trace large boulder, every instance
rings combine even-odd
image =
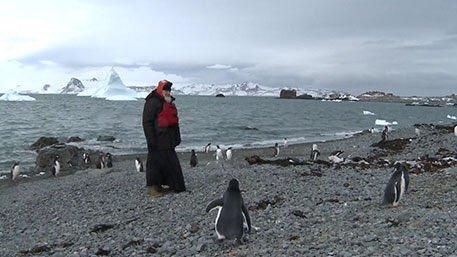
[[[100,135],[97,137],[97,141],[109,141],[111,142],[116,140],[117,139],[113,136],[107,135]]]
[[[280,98],[285,99],[293,99],[297,98],[297,91],[292,89],[293,90],[286,89],[282,89],[280,92]]]
[[[38,171],[49,171],[55,157],[56,156],[60,157],[61,168],[64,170],[70,168],[70,167],[80,169],[91,167],[95,167],[95,162],[102,152],[98,151],[88,150],[74,146],[70,145],[60,144],[62,145],[54,145],[45,148],[39,151],[36,160],[36,165],[35,169],[38,173]],[[88,165],[84,164],[83,159],[83,154],[87,153],[92,161]]]
[[[59,142],[58,139],[54,137],[40,137],[36,142],[31,145],[30,149],[35,150],[39,150],[48,146],[49,146],[60,143]]]
[[[78,136],[71,136],[73,137],[69,137],[66,142],[68,143],[75,142],[80,142],[85,140],[83,139]]]

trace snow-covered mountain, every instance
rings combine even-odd
[[[81,81],[79,79],[75,78],[71,78],[70,80],[65,87],[62,88],[61,94],[74,94],[82,92],[85,88]],[[45,89],[44,87],[43,89]]]
[[[255,83],[249,82],[244,82],[237,84],[223,84],[219,85],[215,84],[198,84],[194,83],[188,84],[174,84],[173,89],[174,94],[189,95],[204,95],[211,96],[219,94],[223,94],[227,96],[279,96],[280,88],[273,88],[265,87],[261,85]]]

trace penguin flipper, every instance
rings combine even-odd
[[[244,204],[244,202],[242,206],[242,211],[244,216],[246,220],[246,222],[248,226],[248,232],[250,233],[252,228],[251,225],[250,217],[247,209]]]
[[[407,192],[409,187],[409,174],[406,170],[404,173],[405,185],[405,192]]]
[[[223,199],[221,198],[217,199],[216,199],[209,203],[207,207],[206,206],[206,211],[207,213],[211,211],[216,208],[219,208],[223,206]]]
[[[395,200],[395,186],[390,180],[385,189],[384,195],[383,204],[392,204]]]

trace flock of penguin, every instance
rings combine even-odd
[[[245,231],[250,232],[252,227],[248,210],[245,205],[239,187],[239,183],[237,179],[232,179],[222,197],[214,200],[209,203],[206,209],[207,213],[217,209],[218,211],[215,222],[215,230],[218,240],[229,239],[235,239],[240,243]],[[386,205],[397,206],[407,191],[409,186],[409,174],[404,164],[397,162],[394,166],[394,171],[388,181],[384,190],[384,195],[382,203]],[[95,164],[96,168],[100,169],[112,167],[112,155],[108,153],[105,155],[101,153]],[[52,176],[58,176],[61,167],[59,156],[55,156],[51,169]],[[341,157],[342,151],[335,151],[328,157],[331,162],[336,163],[341,163],[346,160]],[[19,176],[20,172],[19,162],[15,162],[11,169],[11,178],[14,180]],[[310,159],[316,161],[320,155],[317,144],[312,144]],[[198,164],[197,153],[193,149],[191,152],[190,166],[195,168]],[[140,158],[136,158],[134,162],[136,171],[139,172],[145,172],[144,167]],[[217,144],[215,155],[216,161],[224,160],[223,150]],[[225,160],[231,160],[233,155],[232,149],[230,146],[225,152]],[[275,143],[273,150],[273,157],[278,157],[280,148],[279,144]],[[83,157],[84,164],[91,164],[90,156],[84,152]],[[210,153],[211,149],[211,142],[204,147],[204,153]],[[288,139],[284,137],[283,148],[286,148],[288,144]],[[384,141],[386,139],[387,130],[386,128],[382,136]],[[415,132],[418,136],[421,132],[416,128]],[[454,132],[457,137],[457,125]]]
[[[206,212],[210,212],[214,210],[218,211],[215,222],[215,230],[218,240],[229,239],[235,239],[240,243],[244,232],[250,232],[252,227],[250,217],[247,209],[244,203],[239,186],[238,180],[232,179],[222,197],[212,201],[207,205]],[[397,162],[394,166],[394,171],[386,185],[382,202],[383,205],[397,206],[402,198],[408,190],[409,182],[409,174],[404,164]],[[336,163],[341,163],[346,160],[340,156],[344,151],[335,151],[328,157],[331,162]],[[310,159],[316,161],[320,155],[317,144],[312,144]],[[198,162],[196,156],[195,150],[192,150],[190,163],[192,167],[196,166]],[[217,145],[215,157],[218,161],[223,158],[222,149]],[[279,155],[279,144],[275,143],[273,156],[276,157]],[[228,148],[226,152],[227,160],[230,160],[232,156],[232,148]],[[211,143],[208,143],[203,150],[209,154],[211,147]],[[285,137],[283,147],[287,148],[287,139]]]
[[[111,153],[102,154],[102,152],[98,158],[95,162],[95,166],[97,169],[112,168],[113,166],[113,157]],[[59,176],[62,167],[59,155],[55,155],[52,160],[49,166],[51,175],[55,177]],[[12,166],[10,170],[10,176],[11,180],[16,180],[20,175],[25,178],[29,177],[25,174],[21,175],[20,172],[20,162],[15,161]],[[82,158],[83,164],[86,166],[92,164],[92,161],[89,154],[83,152]],[[41,171],[38,175],[43,175],[46,173]],[[69,161],[67,165],[72,165]]]

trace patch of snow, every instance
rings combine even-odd
[[[385,120],[380,119],[376,119],[375,124],[376,125],[383,126],[398,125],[398,122],[396,121],[389,122]]]
[[[363,114],[364,115],[375,115],[375,113],[369,111],[365,111],[364,109]]]
[[[0,97],[0,100],[3,101],[35,101],[36,99],[27,95],[22,95],[17,92],[13,91],[9,91]]]

